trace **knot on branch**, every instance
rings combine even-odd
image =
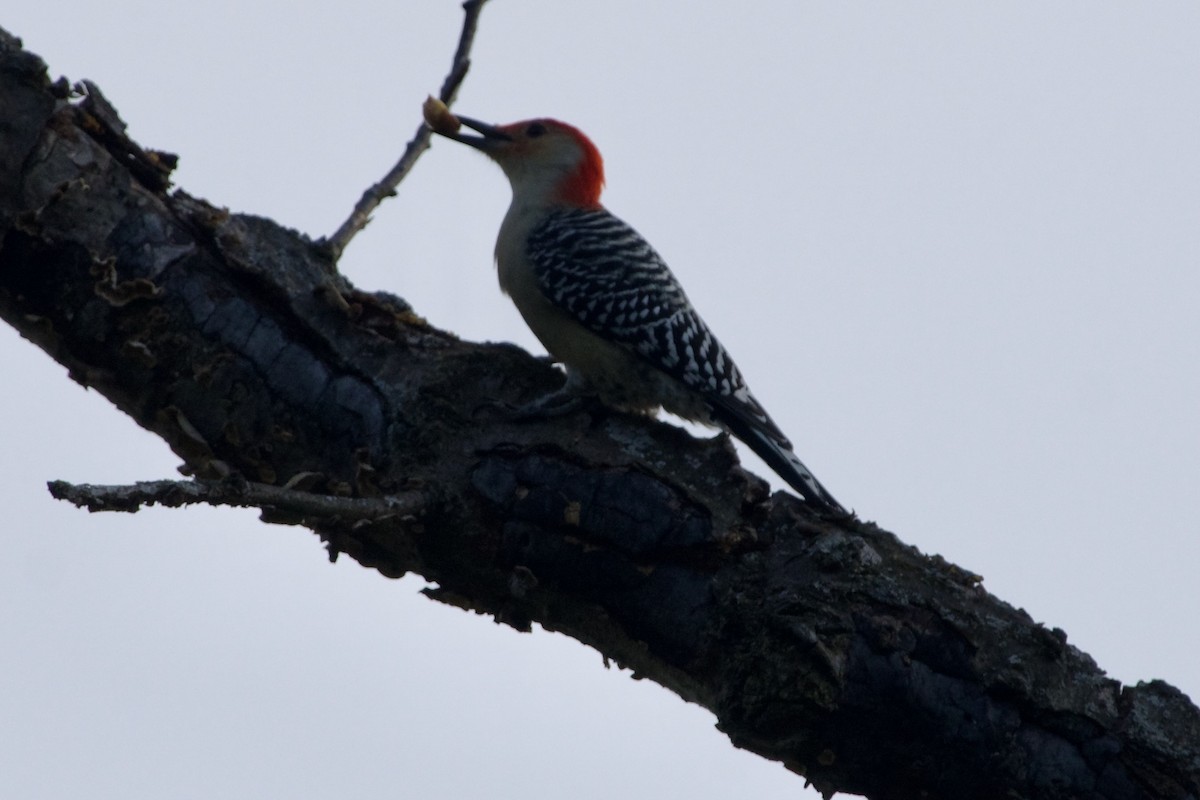
[[[472,475],[472,486],[512,519],[548,529],[555,529],[635,557],[646,557],[707,546],[713,543],[712,520],[706,509],[666,483],[631,468],[583,469],[560,458],[538,454],[515,456],[493,455],[484,459]]]
[[[692,660],[710,622],[712,570],[705,563],[719,551],[707,509],[678,490],[632,468],[583,469],[562,458],[544,454],[492,455],[485,458],[472,474],[472,486],[505,518],[501,540],[502,558],[546,586],[566,587],[603,607],[633,637],[645,643],[653,653],[676,665]]]

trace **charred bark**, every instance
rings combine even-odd
[[[146,502],[240,502],[259,506],[266,521],[308,526],[339,552],[392,577],[415,571],[436,586],[428,594],[527,630],[533,622],[567,634],[713,712],[735,745],[783,762],[821,789],[885,798],[1173,798],[1200,798],[1200,713],[1182,693],[1160,681],[1121,687],[1065,639],[984,591],[978,578],[854,518],[822,518],[742,470],[726,439],[698,440],[669,425],[592,409],[552,421],[514,422],[495,403],[521,403],[557,385],[557,372],[513,346],[464,342],[422,321],[401,298],[355,290],[308,238],[265,219],[230,213],[167,187],[172,157],[138,148],[94,86],[76,97],[64,81],[51,84],[41,61],[0,30],[0,315],[88,386],[170,444],[197,481],[189,492],[148,486],[122,496],[82,488],[77,503],[133,509]]]

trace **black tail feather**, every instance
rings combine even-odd
[[[748,446],[773,470],[801,495],[802,500],[808,505],[819,510],[840,514],[848,513],[844,507],[832,496],[795,454],[787,440],[775,437],[740,414],[723,414],[719,420],[731,433]]]

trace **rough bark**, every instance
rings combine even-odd
[[[716,714],[734,744],[783,762],[827,794],[838,791],[878,798],[1200,798],[1200,712],[1181,692],[1159,681],[1121,687],[1065,639],[984,591],[977,578],[859,520],[820,518],[742,470],[726,440],[697,440],[669,425],[593,409],[553,421],[514,422],[493,401],[520,403],[558,384],[555,370],[512,346],[464,342],[423,322],[400,298],[356,291],[304,236],[263,219],[229,213],[167,187],[172,157],[140,150],[97,92],[73,99],[65,82],[49,83],[42,62],[0,30],[0,316],[173,448],[204,487],[261,507],[265,520],[309,526],[339,552],[392,577],[415,571],[436,585],[432,597],[489,614],[521,630],[533,623],[568,634]]]

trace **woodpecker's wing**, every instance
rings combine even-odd
[[[681,286],[657,252],[635,230],[603,209],[571,209],[553,211],[529,236],[527,253],[542,292],[551,302],[603,339],[621,344],[654,367],[682,381],[689,388],[705,396],[732,397],[737,393],[747,394],[745,382],[731,358],[692,307]],[[774,428],[755,402],[763,422]],[[783,439],[777,428],[772,432]]]
[[[788,440],[751,393],[735,363],[691,305],[683,289],[658,253],[631,227],[602,208],[555,210],[529,234],[527,254],[542,292],[553,303],[601,338],[623,345],[653,367],[673,377],[704,398],[712,410],[713,419],[743,441],[814,505],[843,510],[794,454]]]

